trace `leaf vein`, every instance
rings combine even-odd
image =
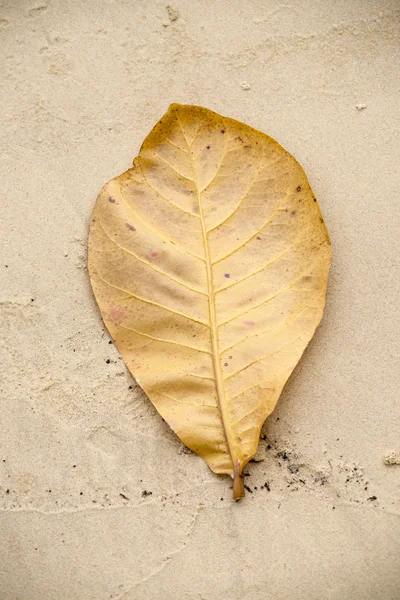
[[[163,235],[157,230],[147,221],[138,215],[130,205],[125,198],[122,191],[121,183],[119,182],[120,195],[126,205],[135,217],[143,223],[150,229],[160,238],[170,243],[172,243],[178,248],[187,254],[203,262],[206,260],[202,257],[192,253],[186,249],[181,245],[175,241],[172,242],[170,239]]]
[[[223,150],[222,158],[221,158],[214,175],[213,176],[211,180],[199,193],[201,194],[207,191],[207,190],[215,180],[216,179],[226,157],[227,147],[227,141],[225,138],[224,152]]]
[[[246,246],[252,239],[257,236],[257,234],[261,232],[275,217],[278,212],[285,209],[276,208],[272,213],[267,221],[249,238],[246,241],[224,256],[220,258],[212,263],[213,265],[218,263],[227,258],[239,250],[240,250]]]
[[[260,170],[260,165],[257,169],[255,176],[250,185],[246,190],[245,194],[240,198],[236,206],[229,216],[228,216],[222,221],[218,224],[208,230],[208,233],[218,228],[231,218],[233,217],[233,216],[237,211],[240,207],[242,202],[246,197],[249,193],[254,184],[256,183],[258,175]]]
[[[167,137],[165,135],[165,138],[164,138],[168,143],[181,151],[186,154],[188,154],[187,150],[186,150],[173,142]]]
[[[97,270],[97,275],[103,282],[112,287],[127,294],[131,297],[143,302],[156,306],[165,310],[183,317],[187,319],[206,326],[209,327],[209,324],[205,322],[170,308],[162,305],[158,303],[136,295],[130,291],[115,285],[110,282],[102,277]]]
[[[226,377],[224,381],[226,381],[245,370],[251,366],[256,363],[261,362],[266,358],[273,356],[278,353],[286,347],[291,345],[293,344],[299,339],[304,336],[304,332],[294,340],[292,340],[286,344],[285,344],[279,348],[279,349],[272,353],[269,353],[261,357],[260,357],[249,363],[240,369]]]
[[[176,341],[157,338],[149,334],[146,334],[133,328],[127,327],[119,323],[118,326],[126,330],[131,331],[137,334],[145,337],[150,339],[155,342],[159,342],[172,344],[192,350],[197,351],[202,353],[211,354],[210,350],[206,350],[190,346]]]
[[[129,250],[122,246],[111,237],[108,233],[100,219],[99,218],[99,223],[105,234],[110,240],[114,244],[120,249],[127,254],[133,257],[141,263],[149,267],[156,272],[164,276],[188,290],[203,295],[208,296],[205,292],[191,287],[180,281],[174,278],[165,272],[157,268],[149,262],[145,261]]]
[[[210,380],[214,382],[216,378],[212,377],[204,376],[198,374],[188,373],[178,372],[178,374],[186,376],[194,377],[200,379]]]
[[[297,313],[288,319],[283,322],[285,323],[279,323],[269,328],[257,333],[247,336],[243,338],[239,341],[227,347],[221,351],[222,354],[227,351],[239,345],[243,342],[254,337],[262,336],[271,331],[278,328],[282,328],[286,326],[293,321],[305,310],[310,306],[306,305]]]
[[[307,273],[313,266],[313,264],[306,268],[296,279],[287,286],[272,296],[264,300],[260,303],[247,309],[247,310],[234,316],[219,324],[218,327],[219,327],[237,318],[241,317],[265,304],[269,302],[277,297],[281,294],[289,289]]]
[[[186,402],[184,401],[178,400],[167,394],[166,393],[149,386],[145,386],[144,390],[150,390],[157,394],[161,395],[175,403],[182,405],[187,405],[193,407],[193,403]],[[206,404],[202,404],[198,402],[194,402],[199,406],[203,407],[213,408],[217,409],[217,407],[212,405]]]
[[[280,254],[269,261],[265,265],[259,269],[247,275],[241,279],[216,290],[216,294],[226,290],[248,279],[261,272],[266,268],[276,262],[296,246],[315,240],[311,237],[300,241],[293,244]]]
[[[230,414],[225,405],[226,397],[221,366],[221,357],[219,349],[219,345],[216,308],[210,248],[203,212],[201,193],[198,183],[196,170],[192,158],[192,167],[196,190],[205,252],[205,262],[207,278],[209,298],[208,304],[209,312],[209,319],[210,337],[212,352],[213,366],[215,378],[215,385],[222,427],[229,452],[235,477],[239,474],[237,470],[240,461],[236,445],[237,441],[237,436],[232,427],[230,420]],[[179,116],[177,112],[179,122],[183,133],[183,128]]]
[[[172,170],[180,177],[182,178],[190,181],[193,182],[193,179],[188,177],[184,175],[179,171],[170,163],[165,159],[155,152],[152,153],[161,161],[165,164]]]
[[[186,210],[177,204],[175,203],[165,196],[157,189],[151,184],[146,176],[143,168],[139,160],[138,162],[139,166],[141,170],[143,176],[148,186],[162,198],[179,210],[196,218],[200,218],[196,214],[191,212],[191,211]]]
[[[257,383],[252,385],[241,392],[237,394],[230,399],[234,400],[235,399],[256,387],[260,387],[264,380],[261,380],[261,381]],[[244,419],[245,418],[254,412],[255,412],[256,409],[252,409],[254,410],[249,413],[248,413],[236,421],[237,422]],[[263,405],[261,404],[256,407],[258,408]]]

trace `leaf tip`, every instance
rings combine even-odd
[[[182,105],[177,103],[173,103],[169,105],[168,112],[173,112],[179,109]]]

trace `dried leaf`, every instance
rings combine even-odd
[[[93,211],[89,243],[89,269],[92,286],[105,323],[130,371],[167,423],[190,449],[201,455],[214,472],[234,476],[234,499],[243,496],[243,468],[256,452],[262,424],[275,407],[283,387],[313,335],[323,313],[331,252],[329,237],[316,200],[301,166],[276,141],[244,124],[197,106],[172,105],[146,138],[132,168],[103,186]]]

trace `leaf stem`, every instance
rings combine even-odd
[[[235,467],[234,471],[233,488],[233,499],[235,500],[239,500],[245,496],[244,485],[244,478],[239,466]]]

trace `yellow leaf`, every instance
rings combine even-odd
[[[331,252],[329,237],[316,200],[301,165],[273,139],[244,124],[197,106],[172,105],[147,137],[131,169],[107,183],[99,194],[92,216],[89,243],[89,269],[92,286],[105,323],[132,374],[170,427],[188,447],[201,456],[213,471],[234,477],[234,499],[243,497],[243,469],[257,449],[262,424],[275,407],[283,387],[313,335],[323,313]]]

